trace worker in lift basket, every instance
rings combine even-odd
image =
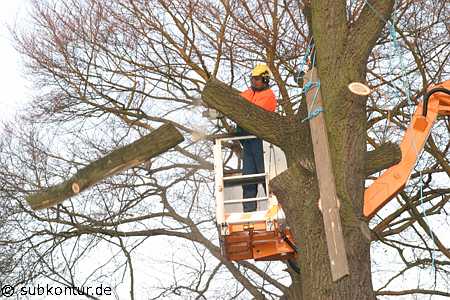
[[[274,93],[270,88],[269,83],[271,74],[269,68],[264,64],[259,64],[252,70],[251,77],[251,87],[239,95],[248,101],[268,111],[273,112],[275,111],[277,102]],[[243,147],[243,175],[261,173],[265,172],[264,167],[263,144],[261,139],[256,139],[242,140],[241,143]],[[248,184],[243,186],[243,199],[255,198],[257,194],[257,184]],[[257,207],[257,201],[243,202],[243,212],[249,212],[256,211]],[[252,135],[238,126],[236,131],[240,135]],[[264,189],[266,188],[264,184]]]

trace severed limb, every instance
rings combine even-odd
[[[171,124],[166,124],[149,134],[126,146],[114,150],[107,155],[91,163],[80,170],[71,178],[66,181],[42,191],[29,195],[26,199],[32,209],[36,210],[51,207],[77,194],[100,181],[122,171],[138,165],[164,152],[185,140],[178,130]]]

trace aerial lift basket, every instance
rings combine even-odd
[[[215,188],[216,206],[216,218],[221,237],[221,246],[223,254],[227,259],[235,261],[248,259],[263,260],[287,260],[295,257],[296,253],[293,237],[286,223],[284,213],[275,196],[270,191],[269,181],[279,173],[286,169],[286,160],[283,152],[275,146],[263,142],[265,173],[242,175],[242,170],[239,171],[240,159],[224,146],[228,143],[235,143],[241,140],[257,138],[253,136],[239,136],[233,137],[216,139],[214,149]],[[243,184],[258,184],[258,194],[256,198],[242,199],[242,188]],[[243,212],[243,202],[257,201],[257,210],[253,212]],[[267,195],[261,187],[261,184],[265,185]]]

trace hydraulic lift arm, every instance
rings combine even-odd
[[[400,146],[402,155],[401,162],[388,169],[367,188],[364,195],[364,204],[363,213],[366,218],[370,218],[389,201],[403,189],[410,176],[418,158],[426,143],[435,121],[439,115],[446,115],[450,116],[450,79],[429,89],[422,102],[418,104],[411,123],[405,134]]]

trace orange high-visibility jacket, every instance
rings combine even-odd
[[[240,96],[244,98],[250,102],[266,110],[271,112],[275,112],[276,107],[277,103],[276,98],[274,93],[270,88],[265,90],[259,91],[255,91],[250,88],[245,91],[241,93],[240,92]]]

